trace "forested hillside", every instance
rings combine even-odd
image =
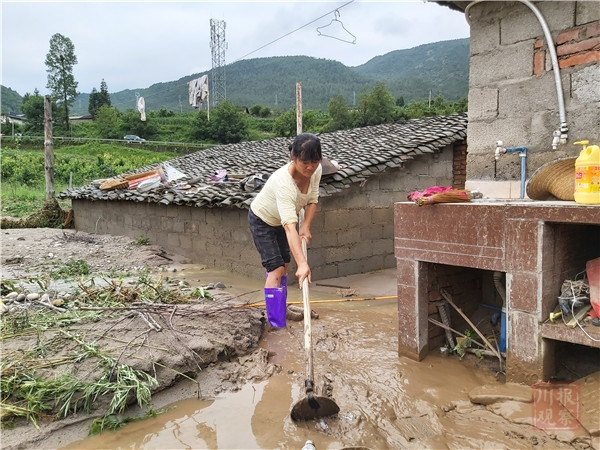
[[[382,56],[375,57],[365,64],[354,68],[357,72],[366,77],[384,82],[388,90],[396,97],[403,96],[406,101],[424,99],[428,97],[431,89],[433,97],[441,94],[448,100],[454,101],[467,96],[468,90],[469,48],[469,39],[459,39],[433,44],[422,45],[411,49],[394,51]]]
[[[11,89],[4,86],[0,86],[1,114],[6,114],[20,111],[20,107],[22,103],[22,97],[15,91]]]
[[[430,94],[434,97],[441,95],[447,100],[454,101],[467,97],[469,65],[469,39],[460,39],[422,45],[409,50],[398,50],[374,58],[361,66],[348,67],[337,61],[301,56],[290,56],[248,59],[226,65],[226,98],[236,105],[251,107],[258,104],[276,111],[294,109],[296,82],[302,82],[303,109],[308,110],[326,110],[331,97],[342,95],[350,105],[354,104],[361,91],[370,89],[380,80],[395,98],[403,98],[405,102],[427,99]],[[165,109],[179,112],[193,111],[188,102],[188,81],[205,74],[211,75],[209,66],[205,72],[188,75],[174,81],[158,83],[146,88],[132,89],[116,92],[110,92],[110,80],[106,80],[113,106],[122,111],[136,108],[137,96],[144,96],[147,111]],[[89,93],[81,93],[71,108],[71,115],[88,114]],[[3,112],[5,100],[3,86],[2,95]]]

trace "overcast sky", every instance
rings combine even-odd
[[[48,93],[45,60],[51,37],[57,33],[69,38],[73,43],[78,62],[73,69],[79,92],[88,93],[94,88],[99,89],[102,78],[106,81],[109,92],[145,88],[155,83],[172,81],[195,74],[208,73],[212,67],[211,38],[211,19],[225,22],[225,63],[230,64],[239,60],[276,56],[304,55],[338,61],[348,66],[358,66],[377,56],[394,50],[409,49],[423,44],[469,37],[469,27],[463,14],[440,5],[419,0],[373,1],[368,0],[303,2],[267,1],[231,1],[133,2],[54,1],[0,0],[2,11],[2,84],[23,95],[37,88],[42,96]]]

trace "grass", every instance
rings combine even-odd
[[[77,260],[71,259],[58,268],[50,273],[50,276],[55,279],[77,278],[83,275],[87,275],[91,272],[88,264],[85,260],[79,259]]]
[[[41,186],[37,187],[29,187],[13,182],[3,182],[0,195],[1,201],[1,215],[4,217],[11,217],[20,218],[25,217],[34,212],[40,210],[43,206],[46,199],[45,187]],[[71,209],[71,200],[57,199],[61,208],[67,210]],[[56,186],[56,192],[60,192],[67,187]]]
[[[142,234],[137,236],[134,242],[134,245],[138,246],[142,246],[149,245],[150,241],[148,237]]]
[[[61,145],[54,149],[54,178],[55,198],[61,192],[69,188],[70,181],[73,187],[84,186],[96,179],[109,178],[150,165],[175,158],[180,154],[174,151],[160,152],[138,148],[125,147],[121,145],[94,143],[86,143],[79,145]],[[0,158],[2,172],[1,201],[1,216],[6,217],[23,218],[41,209],[46,199],[44,168],[44,151],[39,148],[12,148],[8,146],[3,148]],[[58,199],[60,207],[67,211],[71,209],[71,201]]]
[[[135,399],[138,405],[148,409],[147,416],[156,414],[151,405],[152,390],[158,386],[157,379],[150,374],[119,362],[120,352],[113,348],[100,347],[96,340],[90,341],[78,330],[74,332],[68,327],[76,325],[92,324],[105,317],[113,306],[125,306],[136,300],[151,305],[155,302],[164,303],[188,303],[191,298],[177,289],[169,289],[162,280],[151,280],[146,273],[142,273],[135,288],[125,287],[116,282],[98,289],[93,282],[80,284],[75,304],[98,308],[82,309],[69,307],[63,312],[51,312],[41,309],[33,309],[11,314],[0,321],[0,333],[3,341],[38,335],[37,344],[27,351],[13,351],[0,362],[0,427],[10,426],[16,417],[25,417],[37,427],[40,419],[61,419],[80,411],[90,412],[99,396],[108,396],[110,402],[102,417],[94,421],[89,434],[117,428],[129,421],[141,418],[121,418],[130,399]],[[89,359],[97,362],[95,376],[81,378],[61,367],[65,364],[77,364]],[[81,260],[71,260],[61,268],[65,275],[70,277],[87,271],[87,264]],[[67,346],[73,347],[67,356],[59,356],[60,351]],[[43,369],[53,368],[54,375],[49,376]],[[45,285],[48,280],[38,280],[38,284]],[[3,280],[1,284],[6,284],[9,280]],[[117,309],[115,317],[120,316]]]

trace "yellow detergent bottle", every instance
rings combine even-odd
[[[574,198],[576,203],[585,204],[600,204],[600,147],[597,145],[588,146],[589,140],[575,142],[576,145],[581,144],[583,148],[575,163],[575,189]]]

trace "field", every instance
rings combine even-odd
[[[159,152],[136,146],[125,146],[118,144],[106,144],[94,142],[90,142],[79,145],[59,145],[54,150],[54,187],[56,195],[71,186],[82,186],[96,179],[112,177],[151,164],[164,161],[180,155],[174,151],[163,151]],[[46,198],[44,154],[43,142],[38,141],[38,145],[31,145],[26,148],[20,147],[17,141],[6,141],[7,147],[3,145],[1,159],[1,177],[2,181],[1,198],[2,204],[1,211],[2,217],[24,217],[41,208]],[[61,206],[66,209],[70,209],[70,200],[60,200]]]

